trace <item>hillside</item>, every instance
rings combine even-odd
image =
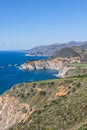
[[[42,46],[38,46],[33,48],[29,50],[26,50],[26,52],[32,55],[44,55],[51,56],[54,52],[63,48],[67,46],[66,44],[61,44],[63,45],[58,44],[54,44],[52,45]]]
[[[43,130],[78,130],[79,127],[83,127],[84,126],[81,126],[87,122],[87,79],[85,75],[84,78],[82,77],[69,78],[43,81],[36,82],[30,83],[25,83],[17,85],[12,88],[7,92],[0,97],[0,113],[1,111],[0,120],[0,130],[38,130],[36,129]]]
[[[56,51],[53,55],[53,57],[59,57],[68,58],[74,57],[78,56],[76,57],[80,56],[79,53],[78,53],[72,48],[68,47],[66,48],[59,50],[61,51]]]
[[[68,64],[61,68],[60,69],[59,74],[58,72],[58,76],[62,78],[67,77],[81,76],[87,75],[87,63],[70,63],[72,64]]]
[[[70,77],[74,76],[87,74],[87,49],[82,49],[78,47],[74,47],[76,46],[72,47],[68,47],[64,48],[59,51],[56,51],[50,58],[42,60],[34,61],[28,61],[21,65],[20,68],[24,70],[33,70],[46,69],[59,70],[59,72],[58,76],[63,77]],[[76,64],[74,63],[78,63],[77,66],[72,66],[74,65]]]
[[[24,51],[28,53],[31,55],[44,55],[51,56],[58,50],[60,50],[64,48],[69,47],[75,46],[79,47],[83,49],[85,48],[86,50],[87,46],[87,42],[83,42],[69,41],[71,42],[63,43],[56,43],[51,45],[37,46],[29,50]]]
[[[52,56],[52,58],[58,57],[65,58],[79,57],[80,57],[82,62],[86,62],[87,60],[87,50],[85,49],[83,49],[79,47],[68,47],[64,48],[55,52]]]

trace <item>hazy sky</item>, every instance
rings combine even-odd
[[[11,49],[28,49],[35,46],[61,42],[65,42],[74,40],[77,41],[87,41],[87,0],[0,0],[0,50]]]

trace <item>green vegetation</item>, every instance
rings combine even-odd
[[[69,64],[66,66],[71,67],[86,67],[87,69],[87,63],[71,63],[73,64]]]
[[[66,58],[75,57],[79,57],[80,56],[79,52],[72,47],[68,47],[64,48],[59,51],[59,50],[54,53],[53,56],[54,57],[59,57]],[[80,48],[79,50],[81,50]],[[75,46],[75,48],[76,48],[76,47]]]
[[[40,95],[45,96],[46,94],[46,92],[44,91],[40,91]]]
[[[79,126],[81,127],[77,129],[79,130],[87,130],[87,124],[83,124],[85,125]]]
[[[75,46],[71,47],[66,47],[60,50],[58,50],[54,53],[52,57],[57,57],[66,58],[79,57],[80,57],[82,63],[83,62],[87,62],[87,49],[83,49]]]
[[[17,98],[20,102],[24,102],[29,104],[31,108],[34,107],[35,109],[31,116],[29,116],[27,120],[16,124],[13,126],[12,130],[61,130],[87,130],[87,126],[85,125],[80,125],[87,121],[87,80],[86,76],[82,76],[84,77],[77,77],[61,79],[50,80],[44,81],[40,81],[32,83],[25,83],[21,85],[18,85],[12,89],[7,92],[11,96],[13,96]],[[55,94],[61,91],[62,94],[61,88],[64,88],[64,90],[66,93],[66,95],[58,96]],[[26,113],[26,109],[24,108],[23,107],[23,112]],[[24,96],[22,95],[23,93],[24,95]],[[79,128],[78,126],[79,124]]]
[[[71,68],[65,73],[65,77],[77,77],[77,76],[81,78],[82,77],[86,77],[87,75],[87,64],[86,63],[82,64],[77,63],[73,63],[73,64],[66,65],[69,67],[73,67],[75,68]]]

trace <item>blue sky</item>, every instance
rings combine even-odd
[[[74,40],[77,41],[87,41],[87,0],[0,0],[0,50],[11,50],[20,49],[29,49],[35,46],[40,45],[44,45],[53,43],[66,42]]]

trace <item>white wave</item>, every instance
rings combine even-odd
[[[16,64],[13,66],[17,66],[17,62]]]
[[[0,66],[0,68],[6,68],[4,66]]]
[[[58,77],[60,76],[57,74],[53,74],[53,76]]]
[[[9,67],[13,65],[12,64],[8,64]]]

